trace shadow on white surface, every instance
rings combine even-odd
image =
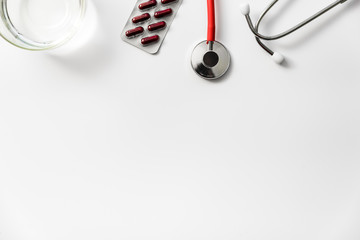
[[[87,72],[92,73],[106,67],[109,61],[111,61],[113,52],[112,45],[108,43],[108,39],[106,38],[98,16],[97,10],[93,3],[89,2],[86,19],[85,19],[83,28],[79,32],[68,44],[58,49],[51,51],[48,56],[50,60],[58,63],[77,72]]]

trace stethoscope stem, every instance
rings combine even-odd
[[[213,51],[214,47],[214,41],[207,41],[208,47],[208,51]]]

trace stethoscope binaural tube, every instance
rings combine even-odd
[[[217,79],[221,77],[226,73],[229,68],[231,59],[228,50],[220,43],[215,40],[216,27],[215,20],[215,5],[214,0],[207,0],[208,19],[207,34],[207,40],[201,42],[194,48],[191,59],[191,63],[194,70],[199,76],[205,79],[209,80],[213,80]]]
[[[214,42],[215,40],[216,25],[215,22],[215,7],[214,0],[207,0],[208,21],[208,25],[207,40],[209,42]]]
[[[240,8],[241,13],[245,16],[250,29],[255,36],[256,40],[261,47],[272,56],[273,60],[277,63],[280,64],[284,61],[284,57],[279,53],[272,50],[264,44],[261,40],[269,40],[267,41],[276,40],[285,37],[298,30],[311,22],[340,4],[344,3],[348,0],[337,0],[331,4],[321,10],[288,30],[276,35],[270,36],[266,36],[259,33],[259,27],[261,22],[265,16],[279,0],[273,0],[270,5],[266,8],[260,16],[255,25],[254,26],[250,17],[250,8],[249,4],[243,4]]]

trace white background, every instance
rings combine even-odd
[[[221,81],[211,82],[198,78],[191,69],[190,58],[193,47],[206,37],[206,1],[185,0],[158,55],[152,56],[120,41],[120,33],[136,1],[94,0],[98,15],[98,26],[95,36],[79,50],[69,55],[29,52],[15,48],[4,41],[0,41],[0,240],[113,240],[117,239],[136,240],[150,239],[159,240],[225,240],[289,240],[360,240],[360,234],[360,27],[360,0],[351,0],[295,34],[270,45],[289,59],[285,66],[277,66],[257,45],[240,13],[238,0],[217,1],[217,37],[232,53],[232,67]],[[286,0],[266,19],[262,29],[263,33],[276,33],[302,20],[331,2],[327,0]],[[252,17],[257,18],[269,0],[252,0]]]

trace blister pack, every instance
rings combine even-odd
[[[121,35],[122,40],[147,52],[151,54],[154,54],[158,52],[170,27],[183,0],[138,0],[131,15],[124,28]]]

